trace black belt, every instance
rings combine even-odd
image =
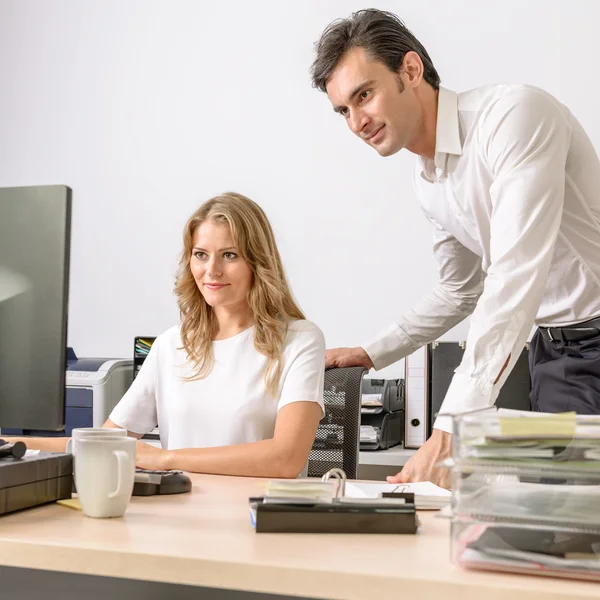
[[[562,327],[539,327],[542,336],[551,341],[562,342],[571,342],[582,341],[600,335],[600,316],[591,320],[580,323]]]

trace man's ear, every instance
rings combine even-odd
[[[400,70],[404,84],[409,87],[417,87],[423,79],[424,69],[422,61],[419,55],[414,51],[409,51],[404,56]]]

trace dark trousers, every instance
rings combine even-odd
[[[531,377],[531,394],[532,410],[552,413],[574,411],[579,414],[600,414],[600,335],[581,341],[572,342],[552,341],[543,336],[538,328],[532,339],[529,354],[529,365]]]

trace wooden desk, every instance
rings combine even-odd
[[[44,599],[66,597],[64,590],[79,590],[73,596],[81,599],[82,585],[86,598],[116,597],[105,589],[124,590],[118,598],[240,598],[240,593],[206,589],[215,588],[318,598],[383,600],[387,599],[500,600],[599,598],[600,584],[511,575],[464,571],[449,562],[449,521],[437,518],[435,513],[421,513],[422,527],[418,535],[318,535],[256,534],[250,525],[247,497],[261,493],[262,482],[254,479],[193,475],[193,493],[167,497],[134,497],[123,519],[90,519],[80,512],[54,504],[0,517],[0,574],[3,590],[10,589],[13,597],[34,597],[22,588],[33,588]],[[178,588],[169,586],[168,597],[164,584],[180,584]],[[181,583],[204,588],[186,588]],[[5,568],[23,567],[37,571]]]

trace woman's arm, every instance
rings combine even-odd
[[[6,436],[2,435],[1,438],[10,444],[19,441],[24,442],[28,450],[38,450],[48,452],[55,452],[62,453],[66,452],[66,445],[69,438],[67,437],[48,437]]]
[[[273,438],[251,443],[209,448],[194,448],[174,450],[163,450],[142,442],[138,442],[137,457],[137,466],[147,469],[168,470],[174,469],[200,473],[242,476],[288,478],[296,478],[306,464],[322,414],[320,404],[310,401],[298,401],[282,406],[277,415]]]
[[[50,437],[4,436],[2,434],[1,438],[8,442],[13,443],[17,441],[23,441],[29,450],[37,450],[51,452],[66,452],[66,447],[69,437]],[[112,428],[121,428],[109,419],[104,423],[103,427]],[[128,436],[137,438],[139,439],[143,434],[128,431]]]

